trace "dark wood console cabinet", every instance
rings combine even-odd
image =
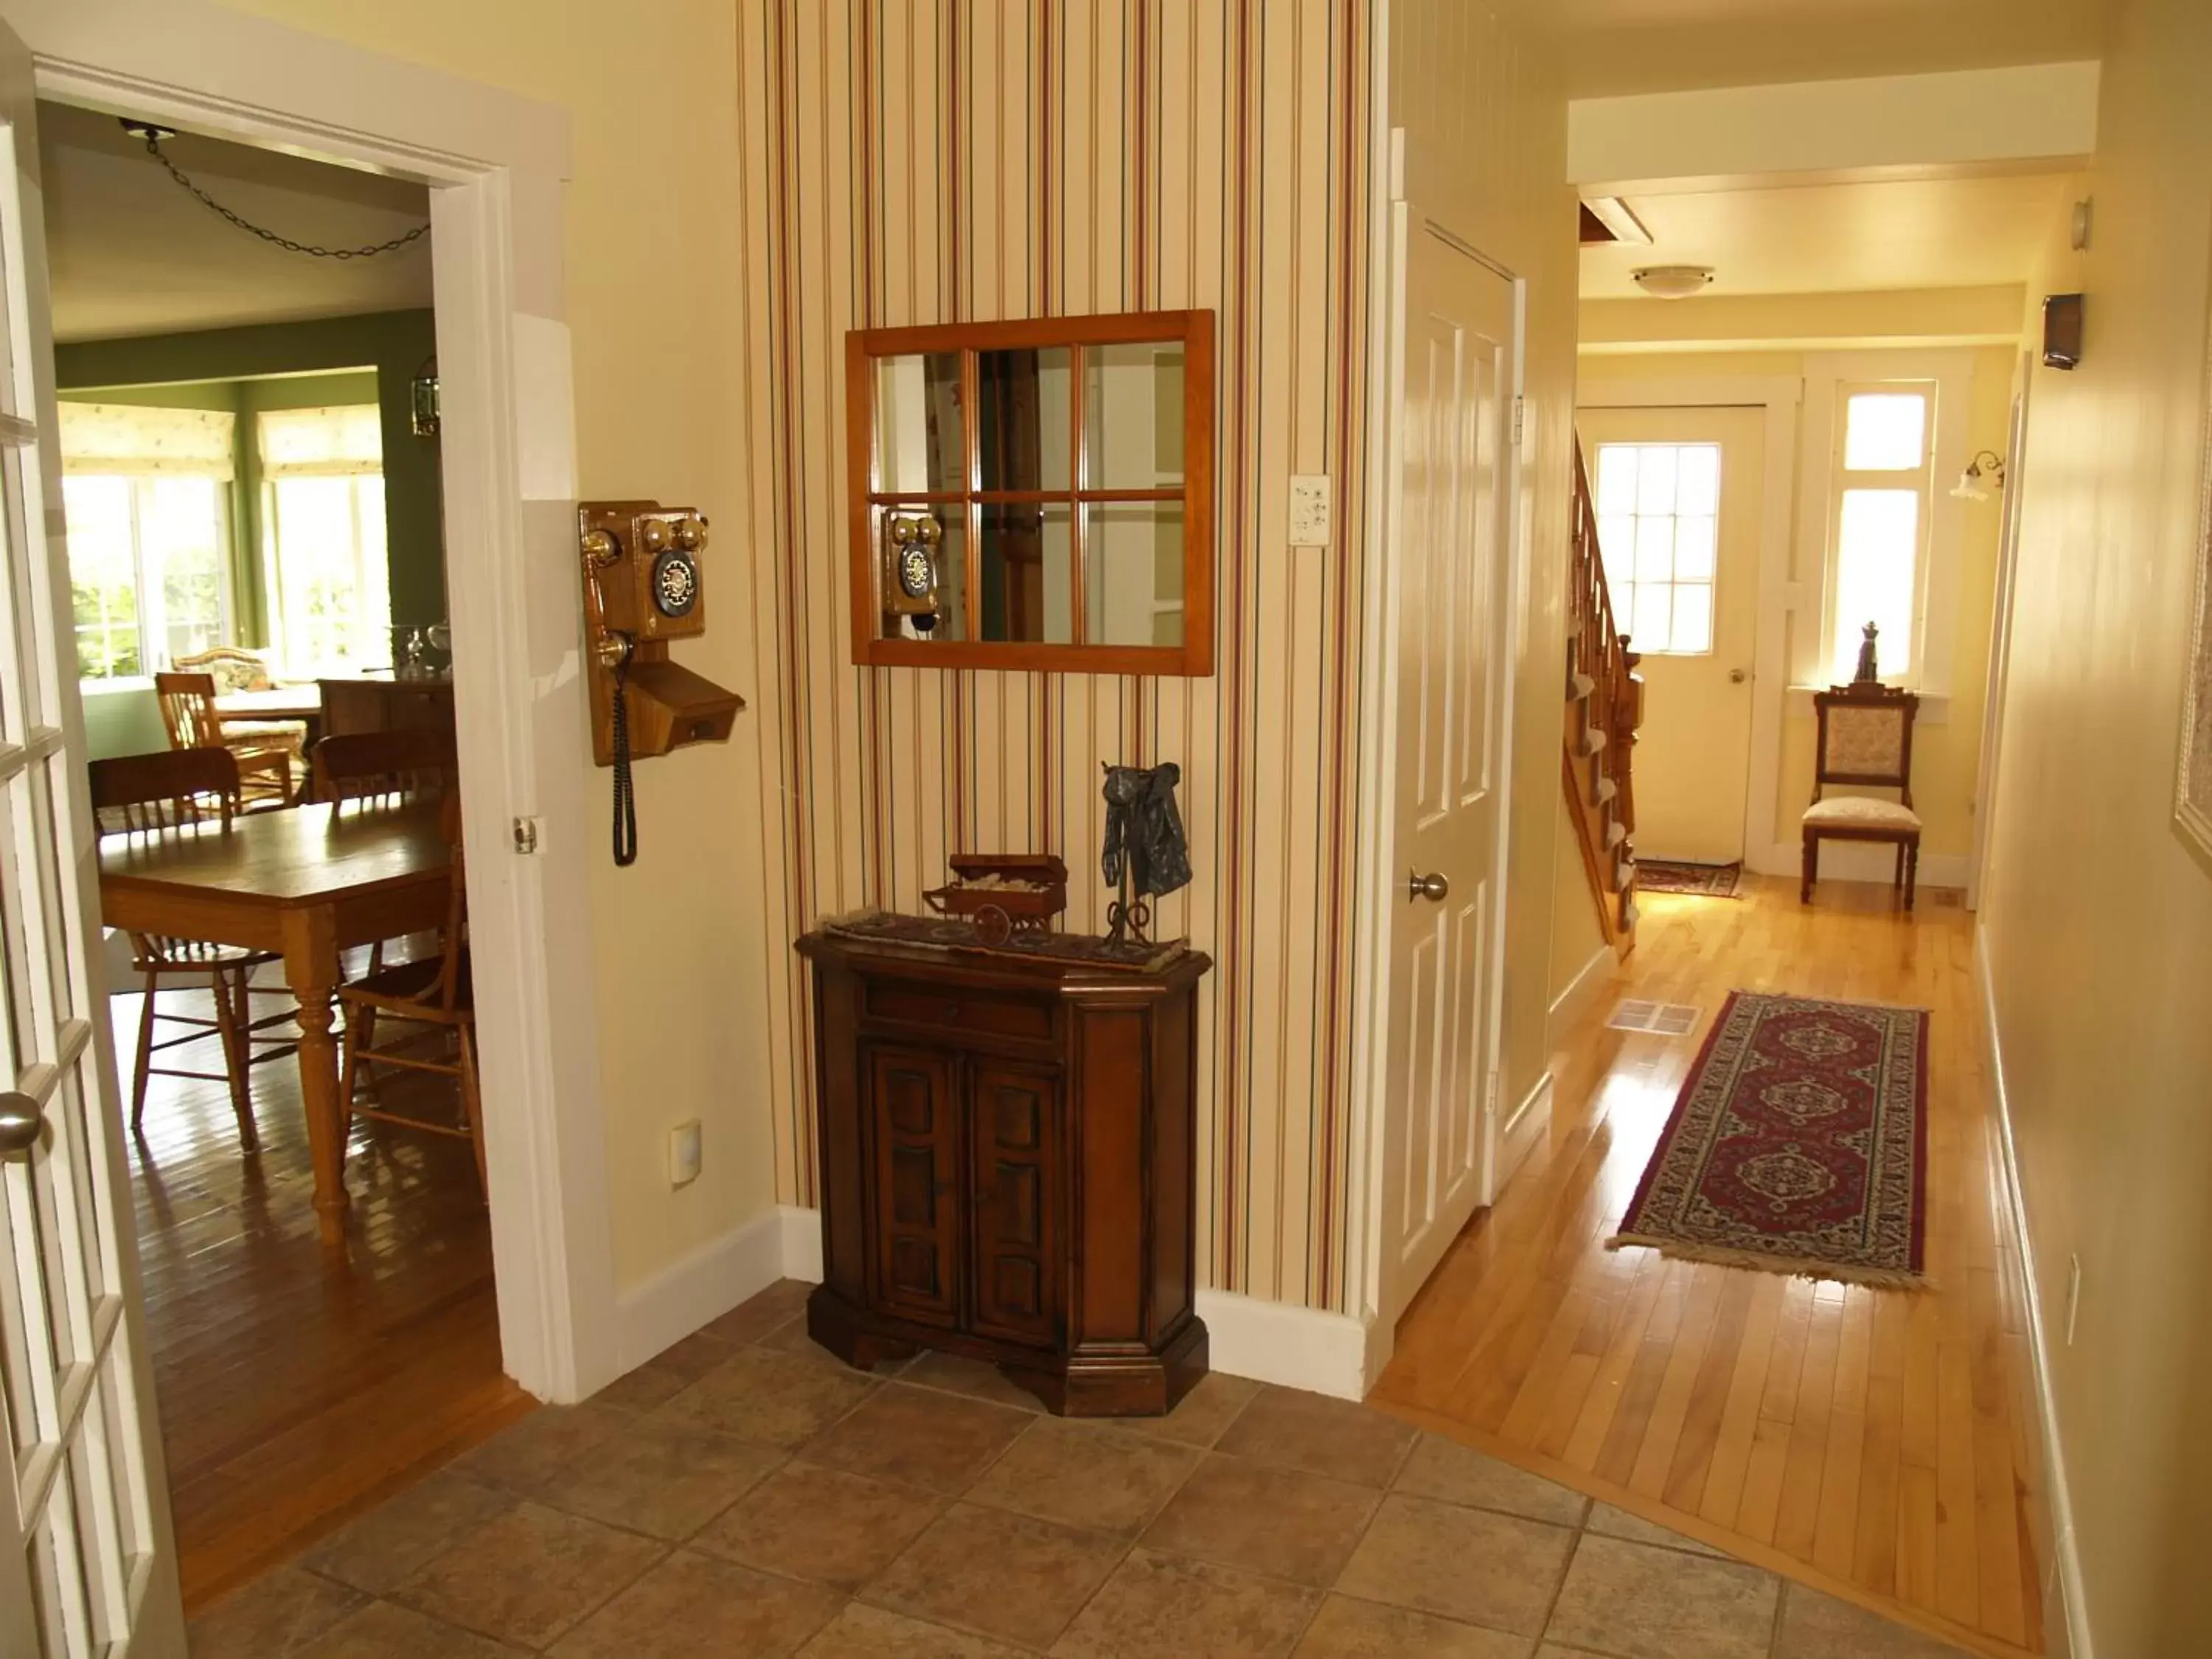
[[[823,1279],[808,1303],[809,1334],[848,1363],[865,1367],[928,1346],[997,1363],[1007,1376],[1066,1415],[1144,1415],[1168,1411],[1206,1371],[1208,1335],[1194,1310],[1196,986],[1211,963],[1194,951],[1145,971],[972,951],[923,953],[819,931],[797,946],[814,963]]]

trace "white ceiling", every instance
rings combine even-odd
[[[429,306],[432,268],[428,236],[405,250],[368,259],[331,260],[283,252],[228,223],[181,190],[112,117],[42,100],[38,111],[55,335],[61,342],[142,335]],[[173,160],[226,206],[297,241],[334,247],[371,245],[402,234],[428,219],[428,192],[422,186],[188,134],[164,144]]]
[[[1571,95],[1589,96],[1717,86],[1992,67],[2100,57],[2109,0],[1520,0],[1523,17],[1559,38]]]
[[[1847,183],[1632,196],[1626,200],[1655,239],[1652,245],[1592,246],[1582,252],[1580,293],[1585,300],[1638,296],[1630,272],[1647,265],[1685,264],[1714,267],[1713,295],[1984,286],[2024,282],[2057,208],[2064,180],[2056,174],[2027,174]]]

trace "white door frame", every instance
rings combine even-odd
[[[1794,493],[1798,452],[1797,420],[1803,381],[1790,375],[1640,380],[1584,379],[1577,392],[1577,410],[1667,408],[1759,408],[1765,420],[1758,603],[1754,644],[1750,769],[1744,828],[1746,866],[1766,872],[1779,840],[1777,809],[1789,666],[1787,659],[1788,622],[1790,609],[1808,603],[1817,610],[1820,596],[1802,592],[1790,578]]]
[[[1407,246],[1394,229],[1405,204],[1406,133],[1392,127],[1376,161],[1379,184],[1370,224],[1371,318],[1369,344],[1382,417],[1370,422],[1367,475],[1384,481],[1365,527],[1358,767],[1359,830],[1356,844],[1353,945],[1354,999],[1347,1151],[1346,1284],[1350,1312],[1364,1328],[1364,1394],[1389,1360],[1395,1333],[1382,1308],[1383,1137],[1387,1130],[1391,921],[1404,893],[1395,862],[1396,801],[1394,731],[1397,695],[1395,568],[1391,555],[1401,509],[1399,483]],[[1525,636],[1531,537],[1525,473],[1529,456],[1516,416],[1505,475],[1505,605],[1493,621],[1491,647],[1498,662],[1498,799],[1486,985],[1488,1073],[1481,1082],[1482,1205],[1492,1203],[1498,1151],[1508,884],[1513,816],[1517,643]],[[1515,351],[1511,407],[1520,410],[1525,392],[1528,282],[1448,228],[1421,215],[1406,234],[1436,234],[1513,283]]]
[[[430,186],[451,611],[498,1307],[505,1370],[532,1394],[562,1402],[582,1398],[617,1375],[613,1268],[592,991],[585,694],[578,667],[580,599],[574,546],[574,410],[563,289],[563,181],[570,169],[567,112],[199,0],[0,0],[0,10],[33,52],[40,95],[416,181]],[[513,821],[538,821],[536,855],[517,856]]]

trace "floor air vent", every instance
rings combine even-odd
[[[1626,999],[1617,1005],[1607,1021],[1607,1028],[1671,1036],[1687,1036],[1696,1028],[1700,1011],[1693,1006]]]

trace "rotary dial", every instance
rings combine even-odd
[[[909,598],[919,599],[926,596],[931,586],[933,572],[927,548],[916,543],[910,543],[900,550],[898,557],[898,577],[902,589]]]
[[[662,553],[655,561],[652,574],[653,595],[656,606],[665,615],[677,618],[688,614],[698,599],[699,580],[696,562],[687,553],[672,549]]]

